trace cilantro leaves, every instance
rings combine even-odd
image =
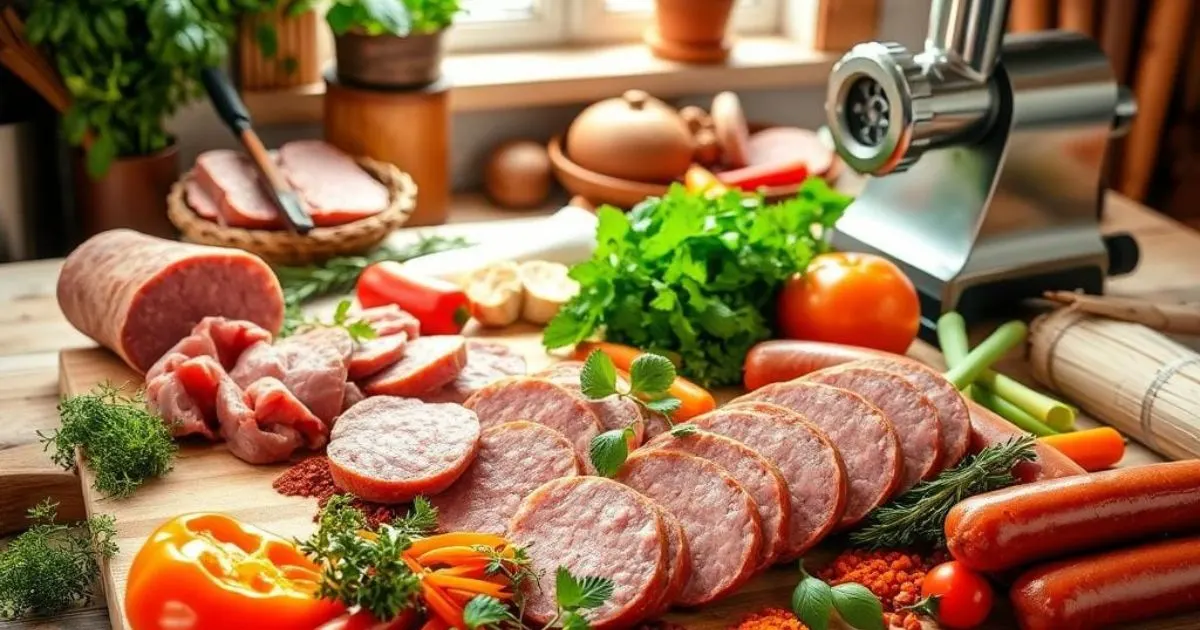
[[[675,184],[663,198],[649,198],[627,214],[606,205],[598,210],[597,248],[591,260],[574,266],[569,274],[582,288],[545,329],[542,343],[549,349],[581,342],[602,327],[607,340],[680,356],[686,375],[707,387],[740,383],[743,359],[751,346],[772,336],[772,309],[780,287],[790,275],[805,268],[812,256],[827,250],[826,236],[851,200],[817,178],[808,179],[795,198],[775,205],[734,191],[711,200]]]

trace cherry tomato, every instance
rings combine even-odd
[[[798,274],[787,282],[779,298],[778,309],[779,325],[784,337],[861,346],[903,354],[916,336],[920,322],[920,305],[914,285],[897,266],[884,258],[869,254],[839,252],[819,255],[813,259],[804,274]]]
[[[922,594],[926,601],[913,608],[935,617],[937,622],[944,627],[953,628],[971,628],[979,625],[989,616],[993,603],[993,593],[990,585],[984,577],[972,571],[957,561],[950,561],[937,566],[925,574],[922,587]]]

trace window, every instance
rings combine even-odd
[[[554,44],[632,41],[639,38],[652,19],[654,0],[463,0],[464,12],[448,35],[448,49],[460,51],[544,46]],[[782,6],[786,0],[739,0],[735,5],[731,28],[739,34],[761,34],[778,32],[781,28]]]

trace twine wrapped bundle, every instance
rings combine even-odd
[[[1067,308],[1041,317],[1033,323],[1030,358],[1035,378],[1077,404],[1089,413],[1173,461],[1200,457],[1200,354],[1141,324],[1105,319]]]

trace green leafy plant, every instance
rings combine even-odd
[[[335,0],[325,16],[335,35],[341,35],[353,31],[369,35],[389,35],[404,36],[433,33],[450,26],[461,9],[459,0]]]
[[[10,619],[27,614],[53,615],[75,605],[90,602],[96,594],[95,586],[101,560],[112,557],[118,551],[115,541],[115,522],[111,516],[99,515],[73,525],[55,524],[57,504],[48,499],[28,511],[32,526],[13,540],[0,553],[0,619]]]
[[[774,204],[733,191],[712,199],[676,184],[661,198],[649,198],[627,214],[606,205],[598,210],[597,247],[591,260],[571,267],[570,276],[580,284],[580,293],[567,303],[544,331],[543,344],[550,349],[573,345],[602,330],[606,339],[681,359],[680,372],[707,387],[740,383],[743,360],[751,346],[772,336],[774,302],[787,277],[804,269],[814,255],[828,250],[826,236],[851,200],[817,178],[808,179],[794,199]]]
[[[291,74],[297,70],[298,61],[293,57],[278,59],[279,49],[279,38],[274,23],[269,20],[262,20],[255,26],[254,37],[261,56],[265,59],[278,61],[286,73]],[[258,9],[247,9],[248,13],[266,14],[278,10],[283,19],[294,19],[316,8],[317,0],[262,0]]]
[[[170,146],[173,140],[164,127],[165,120],[181,106],[201,94],[198,79],[203,68],[219,65],[225,60],[238,16],[260,5],[262,0],[56,0],[30,3],[25,35],[34,44],[48,48],[74,102],[62,121],[64,132],[71,144],[79,146],[90,140],[86,158],[87,172],[96,179],[104,175],[115,158],[153,154]]]
[[[792,609],[799,620],[812,630],[828,630],[834,612],[850,627],[859,630],[885,630],[882,606],[878,598],[865,586],[855,583],[845,583],[833,586],[806,573],[801,560],[799,568],[802,577],[792,594]]]

